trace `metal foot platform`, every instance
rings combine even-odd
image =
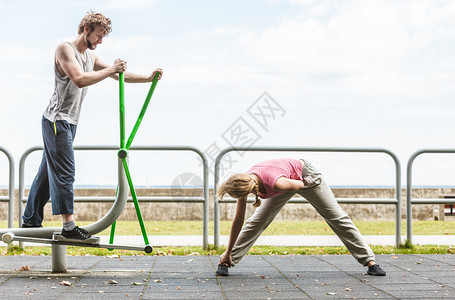
[[[84,240],[72,239],[68,239],[61,235],[61,233],[54,233],[52,239],[61,242],[71,242],[87,244],[99,245],[100,243],[100,238],[96,236],[92,236],[91,238]]]
[[[138,251],[143,251],[147,253],[151,253],[153,251],[153,247],[150,245],[141,246],[131,245],[105,244],[100,243],[99,237],[93,237],[88,241],[67,239],[63,237],[59,234],[54,234],[52,239],[28,237],[17,236],[12,233],[5,233],[2,238],[4,243],[10,243],[13,241],[36,243],[55,245],[77,246],[82,247],[102,248],[111,249],[116,249]],[[93,241],[96,240],[96,242]]]

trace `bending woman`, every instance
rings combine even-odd
[[[228,276],[228,268],[238,263],[253,245],[257,239],[273,220],[286,203],[297,193],[306,199],[318,212],[337,235],[357,261],[368,268],[367,274],[378,276],[385,276],[386,274],[375,262],[375,255],[347,214],[338,204],[331,190],[319,172],[308,161],[285,158],[268,160],[255,165],[245,174],[235,174],[219,185],[217,195],[221,200],[226,193],[237,200],[236,210],[231,229],[229,241],[226,251],[221,255],[216,274],[220,276]],[[257,207],[253,215],[244,223],[247,201],[247,197],[251,192],[257,197],[253,206]],[[264,199],[262,205],[260,198]]]

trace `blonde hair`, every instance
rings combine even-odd
[[[259,198],[259,188],[258,184],[250,175],[246,174],[235,174],[231,176],[225,181],[217,186],[217,198],[223,199],[224,195],[227,194],[234,198],[238,198],[245,197],[251,193],[255,194],[256,199],[253,205],[254,207],[258,207],[261,205],[261,201]]]
[[[104,14],[93,12],[95,11],[90,10],[84,17],[81,21],[78,28],[78,34],[80,34],[84,32],[85,26],[87,26],[90,28],[91,32],[95,30],[96,26],[102,28],[105,35],[106,36],[112,31],[111,20],[103,15]]]

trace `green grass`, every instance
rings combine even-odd
[[[106,249],[73,247],[68,247],[67,255],[88,256],[147,256],[171,256],[194,255],[221,255],[224,251],[226,247],[222,247],[215,249],[212,244],[207,251],[198,246],[185,247],[171,247],[155,248],[151,254],[146,254],[143,252],[123,250],[116,250],[110,251]],[[349,253],[346,247],[315,247],[253,246],[248,253],[248,255],[348,255]],[[449,246],[431,245],[413,245],[410,247],[404,247],[396,248],[392,246],[373,246],[371,247],[375,254],[393,255],[404,254],[455,254],[455,249]],[[51,255],[51,247],[27,247],[23,250],[17,246],[0,248],[0,255]]]
[[[332,235],[334,234],[325,221],[273,221],[263,234],[266,235]],[[148,235],[202,235],[202,221],[146,221],[145,225]],[[417,221],[413,223],[413,235],[451,235],[455,234],[455,222],[451,221]],[[395,235],[395,221],[353,221],[363,235]],[[138,221],[118,221],[116,227],[115,235],[142,235]],[[221,221],[220,226],[220,231],[221,235],[229,235],[231,225],[231,221]],[[61,227],[61,221],[44,221],[43,227]],[[401,225],[403,235],[406,234],[406,223],[404,220]],[[209,222],[209,235],[213,235],[213,222]],[[99,235],[110,235],[110,228],[99,233]],[[78,221],[77,224],[82,226],[93,222],[88,221]],[[7,222],[3,220],[0,224],[0,228],[7,228]]]
[[[224,248],[215,249],[211,245],[207,251],[199,247],[177,247],[155,248],[152,254],[146,254],[142,252],[121,250],[110,251],[106,249],[72,247],[68,247],[68,255],[98,255],[102,256],[117,255],[121,256],[136,255],[218,255],[224,252]],[[324,221],[274,221],[263,234],[270,235],[329,235],[334,234]],[[145,226],[149,235],[202,235],[202,221],[146,221]],[[249,251],[249,255],[289,255],[348,254],[346,247],[288,247],[266,246],[254,246]],[[373,251],[377,254],[450,254],[455,253],[455,249],[450,246],[420,245],[412,245],[406,242],[399,250],[392,246],[372,246]],[[415,221],[413,225],[413,235],[450,235],[455,234],[455,221]],[[353,221],[363,235],[395,235],[395,223],[391,221]],[[27,247],[23,251],[17,247],[0,248],[0,255],[51,255],[51,247]],[[118,221],[116,228],[116,235],[141,235],[141,231],[137,221]],[[229,235],[231,221],[221,221],[220,230],[221,235]],[[61,221],[48,221],[42,224],[46,227],[61,227]],[[402,221],[402,234],[406,235],[406,223]],[[209,223],[209,235],[213,235],[213,222]],[[98,234],[101,235],[110,235],[110,228]],[[0,222],[0,228],[6,228],[8,222]],[[86,225],[93,222],[76,222],[80,225]]]

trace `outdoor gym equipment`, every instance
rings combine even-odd
[[[120,148],[118,152],[118,186],[114,204],[105,216],[99,220],[89,225],[82,227],[92,235],[94,235],[106,229],[111,226],[110,244],[101,244],[98,237],[94,237],[86,241],[65,239],[60,236],[61,227],[47,228],[12,228],[0,229],[0,236],[5,243],[10,243],[14,241],[47,244],[52,244],[52,272],[57,273],[62,273],[67,271],[66,266],[66,246],[73,246],[129,250],[144,251],[151,254],[153,248],[149,243],[131,176],[128,165],[128,152],[144,116],[158,81],[158,73],[154,78],[144,103],[131,133],[127,141],[125,141],[125,112],[124,89],[124,73],[119,74],[119,104],[120,126]],[[113,244],[116,220],[120,215],[127,201],[128,195],[128,186],[132,196],[144,240],[145,246],[125,245],[117,245]]]

